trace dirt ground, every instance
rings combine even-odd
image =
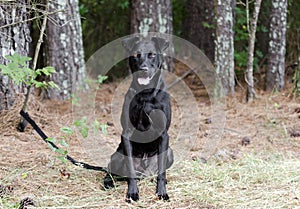
[[[246,91],[241,86],[237,86],[237,93],[233,96],[227,97],[224,112],[226,119],[221,139],[212,143],[209,139],[210,133],[213,129],[212,108],[204,89],[190,76],[186,81],[195,96],[200,111],[199,116],[200,125],[198,129],[197,139],[191,142],[187,135],[183,135],[184,139],[178,139],[180,128],[183,116],[180,105],[173,98],[173,118],[171,128],[169,132],[174,148],[176,163],[168,173],[168,192],[172,201],[166,202],[158,200],[155,195],[155,178],[144,179],[139,182],[140,195],[141,201],[131,204],[125,203],[126,182],[120,182],[115,189],[104,191],[102,187],[103,173],[85,170],[70,164],[61,162],[57,157],[57,153],[53,152],[40,138],[29,125],[23,134],[16,130],[16,126],[19,120],[19,112],[23,96],[18,98],[15,105],[11,110],[2,112],[0,116],[0,135],[1,139],[0,148],[0,208],[17,208],[22,199],[27,208],[178,208],[300,208],[300,108],[299,97],[294,99],[289,86],[282,92],[266,93],[258,89],[257,98],[252,104],[246,104],[244,96]],[[88,143],[79,140],[77,135],[66,136],[65,139],[69,145],[68,152],[71,156],[78,160],[102,166],[107,166],[101,158],[108,158],[103,147],[108,147],[113,151],[119,143],[120,137],[116,122],[112,118],[112,99],[120,82],[102,84],[96,96],[96,114],[100,124],[108,124],[107,134],[100,133],[99,137],[103,146],[96,148],[95,144],[84,146]],[[49,137],[63,138],[64,134],[60,131],[60,127],[73,126],[72,101],[42,101],[32,96],[28,110],[30,115]],[[283,166],[281,162],[290,162],[294,163],[275,173],[277,166]],[[190,114],[188,121],[195,121],[195,114]],[[289,175],[292,179],[289,184],[284,182]],[[269,196],[256,194],[271,192]],[[209,147],[209,154],[204,156],[207,147]],[[269,172],[255,169],[267,169],[270,166]],[[244,171],[239,169],[243,169],[249,166],[249,170]],[[227,176],[233,176],[228,182]],[[190,110],[197,110],[192,105]],[[90,145],[95,149],[89,151]],[[209,179],[215,175],[214,180]],[[249,175],[248,179],[244,178]]]

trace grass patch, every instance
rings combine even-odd
[[[170,193],[174,193],[183,194],[191,200],[212,205],[218,208],[297,208],[300,204],[300,160],[288,159],[281,155],[270,154],[262,158],[255,155],[248,155],[239,160],[224,163],[216,162],[211,162],[204,164],[197,162],[186,162],[184,166],[178,174],[178,180],[173,182],[171,188],[181,188],[176,190],[170,191]],[[193,176],[193,180],[189,177],[179,178],[179,176],[189,175]]]
[[[125,182],[120,182],[116,189],[105,191],[101,190],[102,178],[103,176],[96,172],[92,172],[77,168],[75,168],[71,165],[66,167],[71,174],[70,179],[62,179],[57,169],[46,169],[34,165],[32,169],[28,168],[11,170],[8,174],[9,177],[3,179],[2,184],[15,186],[13,194],[6,194],[1,197],[0,206],[3,208],[14,208],[21,199],[28,196],[33,199],[37,208],[157,208],[207,208],[211,209],[222,208],[299,208],[300,202],[300,161],[292,158],[288,158],[282,155],[268,154],[262,154],[258,155],[248,154],[237,160],[233,160],[228,162],[222,162],[215,160],[211,160],[206,164],[196,161],[185,161],[169,172],[168,178],[169,182],[167,185],[169,194],[171,198],[171,202],[165,202],[157,200],[155,193],[155,180],[150,178],[139,181],[140,197],[140,201],[133,204],[128,204],[124,202],[127,186]],[[22,177],[23,172],[27,172],[26,178]],[[58,164],[57,168],[64,165]]]

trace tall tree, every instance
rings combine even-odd
[[[286,43],[286,38],[287,16],[287,0],[272,0],[271,16],[269,32],[269,51],[267,72],[266,79],[266,90],[270,90],[274,89],[279,90],[283,89],[284,85],[285,65]]]
[[[186,39],[195,45],[199,48],[204,51],[205,54],[213,63],[214,59],[214,36],[215,32],[214,21],[214,1],[208,0],[195,0],[191,1],[186,1],[186,14],[183,34],[185,39]]]
[[[7,60],[5,58],[6,55],[11,55],[14,53],[24,56],[29,56],[29,45],[31,42],[30,29],[29,25],[27,21],[29,17],[29,6],[26,0],[21,0],[17,1],[1,1],[0,8],[0,64],[7,64]],[[12,81],[6,77],[0,75],[0,111],[4,109],[8,109],[14,102],[16,94],[20,93],[24,93],[26,88],[23,86],[18,86],[12,83]]]
[[[146,34],[149,32],[156,32],[169,34],[173,34],[172,15],[172,0],[161,0],[149,1],[131,0],[131,33],[142,33]],[[173,63],[172,58],[165,58],[167,65],[162,67],[172,72],[173,68]],[[174,48],[170,47],[166,50],[170,50],[171,54]]]
[[[78,0],[68,0],[64,1],[54,0],[50,2],[50,12],[54,12],[50,16],[47,25],[47,40],[48,52],[47,50],[48,65],[54,67],[58,73],[53,76],[53,81],[59,85],[61,90],[53,89],[49,90],[49,98],[66,99],[70,97],[77,87],[83,86],[82,85],[86,76],[84,57],[84,53],[82,39],[81,22],[79,13]]]
[[[255,42],[256,32],[258,16],[259,14],[261,3],[262,0],[255,0],[254,5],[253,17],[252,18],[249,22],[249,32],[248,51],[248,58],[246,76],[246,81],[248,86],[247,89],[247,101],[250,102],[252,101],[255,96],[254,84],[253,73],[254,52]],[[248,3],[247,8],[249,8],[249,2],[247,0],[247,5]]]
[[[222,82],[225,94],[234,94],[234,88],[235,84],[234,75],[234,34],[233,30],[234,20],[234,15],[233,15],[235,4],[235,0],[217,0],[215,5],[216,17],[216,30],[215,53],[215,64],[216,72]]]

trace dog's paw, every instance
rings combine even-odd
[[[160,200],[168,201],[169,199],[169,197],[166,191],[166,188],[164,187],[158,187],[157,190],[157,192],[156,192],[159,199]]]
[[[114,182],[112,181],[104,181],[104,189],[111,189],[115,187]]]
[[[104,189],[111,189],[115,187],[114,181],[113,180],[111,176],[109,175],[107,175],[104,179],[103,183],[104,185]]]
[[[169,197],[167,193],[161,194],[158,193],[157,195],[160,200],[161,200],[161,199],[165,201],[169,201]]]
[[[134,193],[129,193],[128,191],[126,197],[125,201],[129,203],[131,203],[133,201],[138,201],[139,199],[139,193],[138,192]]]

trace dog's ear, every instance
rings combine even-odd
[[[169,42],[166,40],[162,38],[156,37],[152,37],[151,40],[152,41],[155,43],[162,53],[165,49],[167,49],[169,45]]]
[[[139,38],[137,37],[129,37],[124,39],[123,38],[122,43],[123,47],[125,48],[127,52],[131,52],[134,46],[139,40]]]

